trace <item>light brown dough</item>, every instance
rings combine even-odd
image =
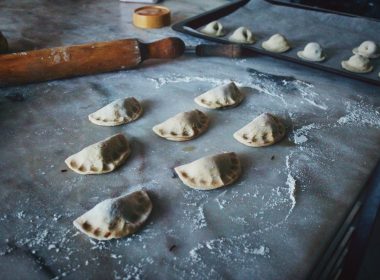
[[[66,165],[72,170],[77,173],[86,175],[87,174],[100,174],[107,173],[112,171],[125,162],[131,152],[128,141],[124,135],[119,133],[87,147],[83,149],[79,152],[69,157],[65,161]]]
[[[101,202],[78,218],[73,223],[75,227],[90,237],[99,240],[105,240],[121,238],[132,234],[138,230],[150,215],[152,208],[152,203],[148,195],[145,191],[141,190],[122,196],[112,199],[108,199]]]
[[[142,114],[143,110],[140,104],[133,96],[129,98],[125,98],[116,100],[102,108],[93,113],[88,116],[90,121],[95,124],[103,126],[114,126],[128,123],[133,121],[139,118]]]
[[[153,127],[153,131],[159,136],[172,141],[185,141],[193,139],[197,137],[205,131],[206,131],[208,127],[209,121],[208,117],[202,112],[198,110],[191,111],[180,113],[171,118]]]
[[[285,135],[285,127],[283,123],[276,117],[268,113],[263,113],[256,118],[245,126],[236,132],[233,135],[236,140],[245,145],[252,147],[259,147],[268,146],[273,144],[281,140]]]
[[[200,106],[211,109],[218,109],[226,107],[230,107],[237,106],[244,99],[244,95],[236,85],[233,81],[224,85],[219,86],[208,91],[200,95],[193,100]]]
[[[236,154],[232,152],[229,152],[201,158],[192,162],[175,168],[176,172],[183,183],[191,188],[202,190],[210,190],[231,184],[239,178],[241,174],[241,166],[240,161]]]

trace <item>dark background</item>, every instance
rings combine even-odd
[[[371,0],[367,1],[363,0],[331,0],[333,1],[327,0],[279,0],[275,2],[278,2],[292,4],[299,4],[325,9],[346,13],[362,16],[373,18],[380,20],[380,0]]]

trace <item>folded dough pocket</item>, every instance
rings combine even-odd
[[[124,237],[134,233],[140,228],[150,215],[152,208],[152,203],[148,195],[145,191],[141,190],[122,196],[112,199],[108,199],[101,202],[78,218],[73,223],[75,227],[90,237],[100,240],[106,240]]]
[[[236,154],[232,152],[218,154],[211,156],[205,157],[184,165],[176,167],[175,171],[183,183],[191,188],[202,190],[209,190],[214,189],[231,184],[239,178],[241,174],[241,166],[240,161]]]
[[[268,51],[276,53],[280,53],[285,52],[290,49],[290,45],[286,38],[282,35],[280,34],[277,34],[273,35],[267,40],[262,43],[262,48]]]
[[[255,39],[252,33],[248,28],[244,27],[240,27],[236,29],[229,38],[229,41],[237,43],[250,44],[251,44],[255,43]]]
[[[205,131],[206,131],[208,127],[209,121],[208,117],[202,112],[198,110],[191,111],[180,113],[169,119],[153,127],[153,131],[159,136],[172,141],[185,141],[190,140],[197,137]]]
[[[122,134],[117,134],[91,145],[83,149],[79,152],[67,158],[65,161],[68,167],[77,173],[82,174],[98,174],[107,173],[112,171],[123,163],[128,157],[131,151],[126,137]]]
[[[220,22],[216,21],[212,21],[214,22],[211,22],[201,29],[201,32],[208,35],[213,36],[219,37],[224,35],[224,31],[223,26]]]
[[[284,124],[276,117],[268,113],[263,113],[257,117],[251,122],[236,132],[233,135],[236,140],[245,145],[253,147],[257,147],[268,146],[273,144],[281,140],[285,135],[286,130]]]
[[[131,122],[137,119],[141,116],[143,111],[141,105],[135,98],[131,97],[130,98],[118,99],[109,104],[88,116],[89,119],[92,123],[103,126],[114,126]]]
[[[208,91],[200,95],[193,100],[200,106],[211,109],[217,109],[226,107],[230,107],[237,106],[244,99],[244,95],[236,85],[233,81],[224,85],[219,86]]]

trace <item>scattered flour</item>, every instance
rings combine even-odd
[[[293,131],[293,142],[296,144],[301,144],[307,142],[308,140],[307,136],[308,132],[309,132],[314,129],[318,129],[322,127],[321,126],[313,123],[308,125],[307,125]]]
[[[292,203],[291,205],[291,209],[290,209],[289,213],[292,212],[292,211],[296,205],[295,193],[296,189],[296,181],[293,176],[289,173],[287,178],[286,185],[288,186],[289,190],[289,197]]]
[[[208,227],[204,206],[212,199],[216,202],[221,213],[225,213],[237,204],[242,203],[241,198],[253,198],[264,201],[262,208],[256,209],[252,204],[252,213],[248,213],[247,217],[227,216],[237,226],[242,226],[263,220],[257,231],[202,241],[189,251],[188,262],[181,262],[196,268],[190,272],[194,279],[201,279],[203,271],[207,271],[207,276],[220,276],[213,268],[208,266],[204,258],[209,256],[237,267],[246,266],[253,266],[255,258],[270,258],[270,248],[261,241],[254,245],[252,236],[262,234],[280,226],[286,222],[296,205],[296,189],[300,187],[300,183],[296,179],[300,178],[294,162],[290,160],[296,151],[300,151],[300,147],[296,146],[286,157],[285,163],[286,169],[283,186],[275,186],[269,194],[260,192],[253,188],[251,193],[232,192],[227,195],[227,190],[221,193],[215,198],[208,194],[196,191],[188,191],[183,194],[186,202],[180,205],[184,212],[184,224],[188,223],[193,231]],[[51,263],[62,262],[62,256],[71,261],[64,263],[58,271],[59,277],[64,277],[77,270],[78,266],[70,263],[80,262],[77,258],[78,248],[74,246],[77,239],[84,239],[83,235],[72,229],[65,230],[63,221],[71,216],[54,214],[48,220],[19,211],[9,217],[4,215],[0,220],[17,219],[17,223],[30,223],[27,233],[28,238],[23,234],[14,237],[17,246],[30,248],[31,252],[38,254],[39,250],[48,250],[51,257]],[[149,248],[148,241],[161,239],[157,230],[151,224],[145,227],[142,234],[113,242],[100,242],[89,239],[81,240],[92,255],[103,251],[115,262],[115,266],[123,267],[122,271],[114,272],[114,279],[144,279],[145,268],[154,262],[153,258],[140,257],[136,265],[127,264],[122,255],[116,254],[114,250],[128,251],[131,245],[140,244],[143,251]],[[301,98],[313,106],[323,110],[329,109],[320,99],[319,95],[313,91],[313,86],[307,83],[293,79],[283,79],[278,82],[271,80],[269,76],[254,74],[252,81],[239,81],[239,85],[250,86],[266,94],[274,97],[286,104],[286,95],[299,93]],[[335,125],[320,125],[312,123],[295,130],[293,136],[294,143],[301,145],[308,141],[309,133],[316,129],[349,126],[363,126],[380,127],[380,115],[379,110],[363,103],[347,102],[346,107],[347,114],[339,118]],[[151,78],[157,88],[170,83],[187,83],[195,81],[206,82],[215,86],[230,80],[205,77],[187,77],[175,75],[169,77]],[[287,213],[283,212],[280,221],[265,224],[265,213],[285,206]],[[80,261],[83,267],[88,265],[101,267],[103,260],[97,257],[90,258]],[[16,249],[8,246],[4,251],[1,247],[0,255],[5,255]],[[181,276],[184,270],[178,266],[178,271]],[[169,234],[174,235],[178,232],[174,230]],[[284,85],[288,91],[283,92]],[[243,252],[244,259],[239,258]],[[94,202],[99,199],[94,197]]]
[[[255,249],[254,248],[253,254],[258,255],[264,256],[270,252],[269,248],[262,245],[259,248]]]
[[[191,76],[171,75],[173,76],[154,78],[149,78],[147,79],[153,82],[154,82],[157,89],[167,84],[176,83],[181,83],[200,82],[205,82],[214,86],[230,82],[230,80],[228,79],[221,79],[202,76]],[[237,82],[237,85],[242,85]]]
[[[328,106],[323,102],[321,100],[319,94],[314,91],[314,85],[311,84],[304,81],[298,80],[292,77],[280,76],[273,75],[260,72],[253,69],[248,69],[252,78],[252,82],[247,85],[259,91],[276,98],[280,99],[285,106],[288,106],[287,99],[289,98],[288,95],[295,94],[299,93],[301,98],[307,102],[311,105],[322,110],[327,110]]]
[[[348,114],[339,118],[336,122],[340,125],[344,125],[361,126],[367,125],[368,126],[380,128],[380,114],[379,109],[374,108],[374,107],[361,102],[354,103],[350,102],[345,102],[346,110]]]
[[[294,83],[295,87],[297,88],[300,93],[302,98],[310,104],[322,110],[327,110],[328,106],[324,103],[320,101],[317,101],[318,97],[318,94],[312,90],[314,87],[314,85],[299,80],[295,80]]]
[[[193,230],[198,230],[207,226],[207,222],[206,219],[204,212],[203,206],[199,206],[198,209],[198,213],[195,215],[193,220],[194,228]]]

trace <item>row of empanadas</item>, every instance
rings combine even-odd
[[[125,136],[121,134],[118,134],[87,147],[66,159],[66,163],[70,169],[80,174],[100,174],[110,172],[123,163],[127,158],[130,152],[129,144]],[[152,130],[158,135],[171,141],[183,141],[190,140],[198,136],[207,130],[209,121],[207,115],[198,110],[194,110],[187,112],[181,113],[155,126]],[[89,115],[89,119],[93,122],[100,125],[117,125],[123,123],[127,123],[138,118],[142,112],[142,108],[138,101],[134,98],[126,98],[117,100],[100,109],[94,113]],[[220,86],[205,93],[196,98],[195,101],[202,106],[209,108],[218,108],[231,106],[235,106],[240,103],[244,96],[233,82]]]
[[[342,61],[341,65],[345,70],[356,73],[367,73],[372,71],[373,67],[368,59],[380,57],[380,53],[375,42],[371,41],[364,41],[359,46],[354,48],[353,51],[354,55],[347,60]],[[275,34],[261,44],[262,48],[270,52],[281,53],[288,51],[291,47],[287,39],[282,34]],[[304,60],[315,62],[322,62],[326,57],[321,46],[315,42],[309,42],[302,51],[297,52],[298,57]],[[245,27],[238,27],[229,38],[229,41],[237,43],[251,44],[255,43],[256,40],[251,31]],[[208,35],[219,37],[224,36],[224,32],[223,25],[217,21],[213,21],[201,29],[201,32]]]
[[[256,40],[251,31],[246,27],[242,26],[233,31],[231,35],[228,37],[229,41],[237,43],[249,44],[253,44]],[[213,21],[208,24],[201,29],[200,31],[205,34],[216,37],[221,37],[225,35],[224,27],[221,23],[217,21]]]
[[[147,219],[152,209],[152,203],[146,191],[139,191],[113,199],[108,199],[98,204],[93,208],[85,213],[74,221],[74,226],[87,235],[98,240],[108,240],[114,238],[120,238],[131,234],[138,230]],[[201,158],[190,163],[176,167],[175,171],[183,183],[192,188],[202,190],[210,190],[229,185],[236,181],[240,177],[242,170],[240,160],[234,152],[229,152]],[[125,137],[121,133],[83,149],[79,153],[68,158],[66,162],[71,169],[82,174],[93,174],[99,172],[110,172],[129,156],[129,146]],[[277,118],[268,113],[264,113],[235,133],[234,137],[240,142],[246,145],[255,147],[272,145],[282,139],[285,134],[285,127]]]
[[[355,54],[347,60],[341,61],[341,65],[345,70],[356,73],[367,73],[372,71],[373,67],[370,62],[370,59],[378,58],[380,55],[378,48],[375,42],[371,41],[363,41],[359,46],[354,48],[352,51]]]
[[[102,240],[125,237],[137,231],[147,219],[152,209],[152,203],[147,193],[142,190],[130,194],[107,200],[101,202],[78,218],[73,222],[74,226],[91,238]],[[229,152],[205,157],[184,165],[175,168],[176,173],[184,184],[194,189],[209,190],[229,185],[236,181],[241,175],[241,162],[235,153]],[[81,174],[100,174],[113,171],[127,159],[131,151],[127,138],[122,134],[117,134],[91,145],[66,159],[65,163],[74,171]],[[160,136],[170,140],[183,141],[195,138],[206,130],[209,122],[207,116],[199,110],[181,113],[154,127],[153,130]],[[274,117],[268,114],[263,114],[234,134],[237,140],[249,146],[267,146],[280,140],[285,134],[284,125]],[[101,125],[116,125],[134,120],[141,114],[142,109],[134,98],[117,100],[97,111],[89,116],[91,121],[95,120]],[[232,82],[228,84],[218,87],[198,96],[195,100],[199,105],[209,108],[217,108],[235,106],[241,102],[244,97],[236,85]]]
[[[90,237],[100,240],[107,240],[115,238],[120,238],[131,234],[138,230],[147,219],[152,209],[152,204],[148,194],[144,191],[139,191],[116,198],[104,200],[78,218],[73,223],[76,228]],[[87,147],[83,149],[79,152],[67,158],[65,162],[70,169],[80,174],[101,174],[111,172],[126,161],[130,154],[131,150],[127,139],[124,135],[119,133]],[[131,122],[140,117],[142,113],[142,107],[134,97],[116,100],[88,116],[90,121],[95,124],[103,126],[114,126]]]
[[[79,152],[67,158],[65,162],[70,169],[80,174],[101,174],[110,172],[125,162],[131,152],[127,138],[122,134],[117,134],[84,148]],[[139,102],[135,98],[131,97],[116,100],[87,116],[92,123],[103,126],[114,126],[131,122],[135,120],[141,116],[143,111]]]
[[[237,180],[241,174],[241,164],[239,159],[235,153],[229,152],[201,158],[197,160],[187,164],[175,167],[175,171],[183,183],[191,188],[203,190],[210,190],[231,184]],[[268,113],[263,113],[248,124],[233,134],[234,138],[246,146],[256,147],[269,146],[281,140],[285,135],[286,130],[284,124],[276,117]]]
[[[267,40],[262,43],[262,47],[266,50],[272,52],[281,53],[286,51],[290,49],[290,44],[284,36],[280,34],[275,34]],[[232,32],[228,39],[230,41],[236,43],[248,44],[252,44],[256,42],[256,39],[253,34],[251,30],[246,27],[242,26]],[[222,24],[217,21],[213,21],[208,24],[204,27],[200,29],[201,32],[210,36],[221,37],[225,35],[224,28]]]
[[[180,113],[153,127],[153,131],[159,136],[168,140],[175,141],[187,141],[195,138],[207,130],[209,124],[209,120],[206,114],[199,110],[194,110],[186,112]],[[239,89],[234,82],[227,83],[229,84],[219,86],[210,90],[195,98],[194,101],[200,106],[211,109],[216,109],[235,106],[239,104],[244,99],[244,95]]]
[[[115,198],[102,201],[73,221],[73,223],[76,228],[88,236],[98,240],[107,240],[121,238],[132,234],[138,230],[147,220],[152,210],[152,203],[146,191],[142,190]],[[231,184],[237,180],[241,174],[241,166],[240,161],[235,153],[230,152],[215,155],[202,158],[188,164],[176,167],[175,170],[183,183],[192,188],[202,190],[209,190],[214,189]]]

